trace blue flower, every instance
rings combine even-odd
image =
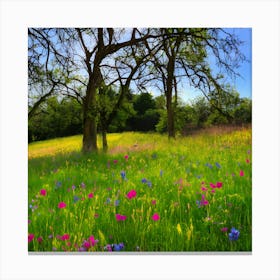
[[[221,168],[221,165],[217,162],[215,163],[217,168]]]
[[[160,170],[160,175],[162,178],[163,174],[163,170]]]
[[[120,244],[112,244],[112,247],[113,251],[120,251],[124,248],[124,244],[122,243],[118,243]]]
[[[209,167],[211,170],[213,167],[211,164],[207,163],[206,162],[205,166]]]
[[[147,183],[147,179],[145,178],[144,178],[140,181],[143,183]]]
[[[120,200],[115,200],[114,204],[115,206],[119,206],[120,202]]]
[[[233,227],[230,232],[229,235],[229,239],[230,241],[234,241],[238,240],[240,233],[241,232]]]
[[[75,195],[73,198],[73,202],[75,203],[79,200],[81,199],[79,197]]]
[[[126,172],[125,171],[121,171],[120,176],[121,174],[122,179],[125,180],[126,178]]]
[[[148,187],[152,187],[152,183],[149,181],[147,181],[147,183]]]

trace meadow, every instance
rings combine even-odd
[[[202,132],[193,136],[179,137],[175,140],[168,140],[166,136],[154,133],[146,133],[128,132],[108,135],[109,150],[106,154],[102,152],[86,155],[80,153],[82,136],[76,136],[31,143],[28,152],[28,251],[45,252],[139,252],[206,252],[243,251],[250,252],[252,248],[252,159],[251,155],[252,137],[250,127],[227,131]]]

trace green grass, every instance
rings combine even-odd
[[[157,134],[131,133],[108,134],[109,150],[107,154],[100,152],[96,154],[84,155],[80,153],[82,138],[77,136],[33,143],[29,145],[28,214],[29,221],[28,232],[34,235],[34,239],[28,243],[29,251],[76,251],[83,247],[84,241],[93,236],[98,242],[87,251],[104,251],[107,244],[124,244],[122,251],[148,251],[152,252],[167,251],[181,252],[186,251],[252,251],[252,208],[251,129],[243,129],[225,133],[202,133],[193,137],[178,138],[177,140],[168,140],[166,136]],[[233,226],[241,232],[237,241],[229,241],[229,232]],[[215,188],[212,194],[210,183],[222,182],[222,188]],[[136,190],[137,196],[131,199],[126,196],[130,190]],[[117,222],[115,214],[126,215],[126,220]],[[202,193],[209,204],[205,205],[197,205],[202,199]],[[58,208],[58,204],[63,201],[67,206],[62,209]],[[156,212],[161,218],[156,222],[152,218]],[[69,239],[62,241],[60,236],[69,234]],[[43,188],[48,193],[44,196],[39,193]],[[124,180],[120,174],[123,170],[126,175]],[[144,177],[149,183],[142,183]],[[221,228],[229,228],[225,233]],[[43,238],[41,242],[37,242],[39,237]],[[239,176],[242,169],[244,176]],[[208,190],[202,191],[203,186]],[[87,197],[92,193],[93,198]]]

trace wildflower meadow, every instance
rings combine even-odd
[[[209,133],[201,133],[197,135],[168,140],[166,136],[154,133],[127,132],[108,135],[109,151],[105,153],[81,154],[81,136],[61,138],[29,144],[28,175],[28,252],[103,252],[112,253],[117,252],[199,252],[252,251],[252,159],[251,128],[244,128],[227,132]]]

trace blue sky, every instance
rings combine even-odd
[[[228,31],[232,32],[238,36],[240,40],[244,42],[240,48],[241,52],[246,56],[247,61],[243,62],[240,66],[236,71],[240,74],[240,77],[235,78],[235,80],[228,80],[231,85],[240,93],[240,97],[244,97],[251,98],[252,96],[252,28],[232,28],[227,30]],[[180,97],[186,102],[198,96],[202,96],[202,93],[198,90],[188,87],[185,84],[183,89],[179,90]],[[211,65],[215,72],[216,65]],[[210,60],[211,62],[211,57]]]

